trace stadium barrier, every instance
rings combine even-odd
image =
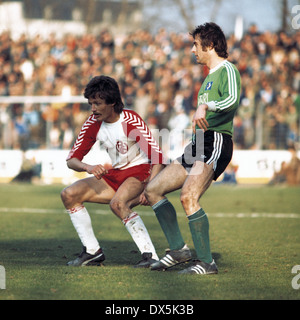
[[[284,150],[237,150],[233,152],[232,164],[237,166],[236,177],[238,183],[253,184],[265,184],[269,182],[272,178],[275,172],[277,172],[280,170],[282,162],[289,162],[291,158],[291,152]]]
[[[20,172],[28,170],[35,166],[40,167],[39,176],[39,182],[46,184],[51,184],[56,183],[69,184],[79,179],[89,176],[86,172],[76,172],[68,168],[66,164],[66,160],[69,150],[29,150],[25,152],[18,150],[0,150],[0,183],[8,183],[17,177]],[[264,150],[235,150],[233,155],[232,164],[237,167],[236,174],[236,179],[238,183],[245,184],[263,184],[268,183],[273,176],[274,172],[279,170],[283,161],[287,162],[291,159],[291,155],[289,151],[281,150],[274,150],[270,151]],[[99,145],[95,145],[89,153],[85,156],[84,161],[90,164],[96,164],[100,163],[109,167],[111,164],[110,159],[106,151],[100,149]]]
[[[6,183],[11,181],[17,177],[23,171],[26,178],[26,170],[32,170],[34,175],[39,170],[39,181],[46,184],[57,183],[69,184],[78,179],[88,176],[88,174],[75,172],[69,169],[66,164],[66,160],[69,150],[63,150],[51,149],[47,148],[42,150],[34,149],[24,152],[20,150],[0,150],[0,183]],[[285,150],[235,150],[233,156],[232,163],[236,168],[236,179],[238,183],[257,183],[261,184],[268,183],[273,176],[275,171],[279,171],[283,161],[288,162],[291,158],[290,152]],[[0,96],[0,105],[7,106],[14,103],[21,104],[48,104],[52,106],[59,104],[75,103],[86,104],[87,100],[82,96],[73,96],[67,94],[60,96]],[[184,141],[189,139],[190,135],[187,133],[178,136],[166,135],[169,137],[165,141],[167,145],[169,159],[174,159],[182,153]],[[85,157],[84,161],[90,164],[96,164],[100,163],[105,165],[110,166],[110,160],[106,151],[101,150],[96,143],[91,151]],[[155,136],[163,132],[156,132]]]

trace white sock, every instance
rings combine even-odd
[[[142,220],[139,215],[135,212],[132,212],[128,217],[123,220],[122,221],[126,228],[128,232],[129,232],[141,253],[147,252],[151,252],[152,254],[152,258],[156,260],[159,260],[158,255],[157,257],[156,251],[146,228]]]
[[[78,207],[67,210],[69,214],[74,227],[77,232],[80,239],[82,243],[86,248],[87,253],[94,254],[100,247],[98,242],[94,234],[90,217],[88,212],[84,206],[83,206]]]

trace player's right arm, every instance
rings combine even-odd
[[[86,172],[90,174],[93,174],[98,180],[101,179],[102,176],[107,173],[107,169],[103,168],[105,167],[100,164],[98,165],[90,165],[83,162],[76,158],[72,158],[68,160],[67,161],[67,167],[71,169],[78,172]]]
[[[84,171],[94,175],[99,180],[107,171],[101,164],[97,165],[91,165],[87,164],[82,161],[84,157],[90,150],[94,144],[96,140],[98,131],[99,131],[101,124],[91,115],[86,121],[83,125],[79,134],[67,158],[67,166],[71,169],[75,171],[82,172]]]
[[[196,125],[201,129],[205,131],[206,131],[209,126],[209,125],[206,119],[206,112],[208,108],[209,107],[205,104],[200,104],[202,105],[199,105],[195,113],[194,114],[192,121],[192,127],[194,134],[196,131]]]

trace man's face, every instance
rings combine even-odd
[[[197,62],[198,63],[204,65],[207,63],[209,55],[209,51],[207,49],[204,51],[202,46],[201,41],[199,36],[196,36],[194,40],[192,50],[191,50],[194,54],[196,58]]]
[[[100,98],[92,98],[88,99],[88,102],[91,106],[91,110],[93,114],[95,119],[98,121],[104,121],[110,123],[117,121],[119,118],[119,114],[115,113],[114,108],[114,104],[106,104],[105,100],[104,100]]]

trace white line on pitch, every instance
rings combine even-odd
[[[300,218],[300,214],[296,213],[265,213],[261,212],[255,213],[211,213],[207,212],[209,217],[222,218],[287,218],[298,219]],[[48,214],[62,214],[67,212],[63,209],[54,209],[32,208],[12,208],[0,207],[0,213],[25,213]],[[113,213],[109,209],[105,210],[97,209],[96,210],[90,209],[90,213],[94,214],[103,215],[108,215]],[[140,216],[154,216],[154,211],[140,211]],[[178,212],[178,216],[184,216],[184,212]]]

